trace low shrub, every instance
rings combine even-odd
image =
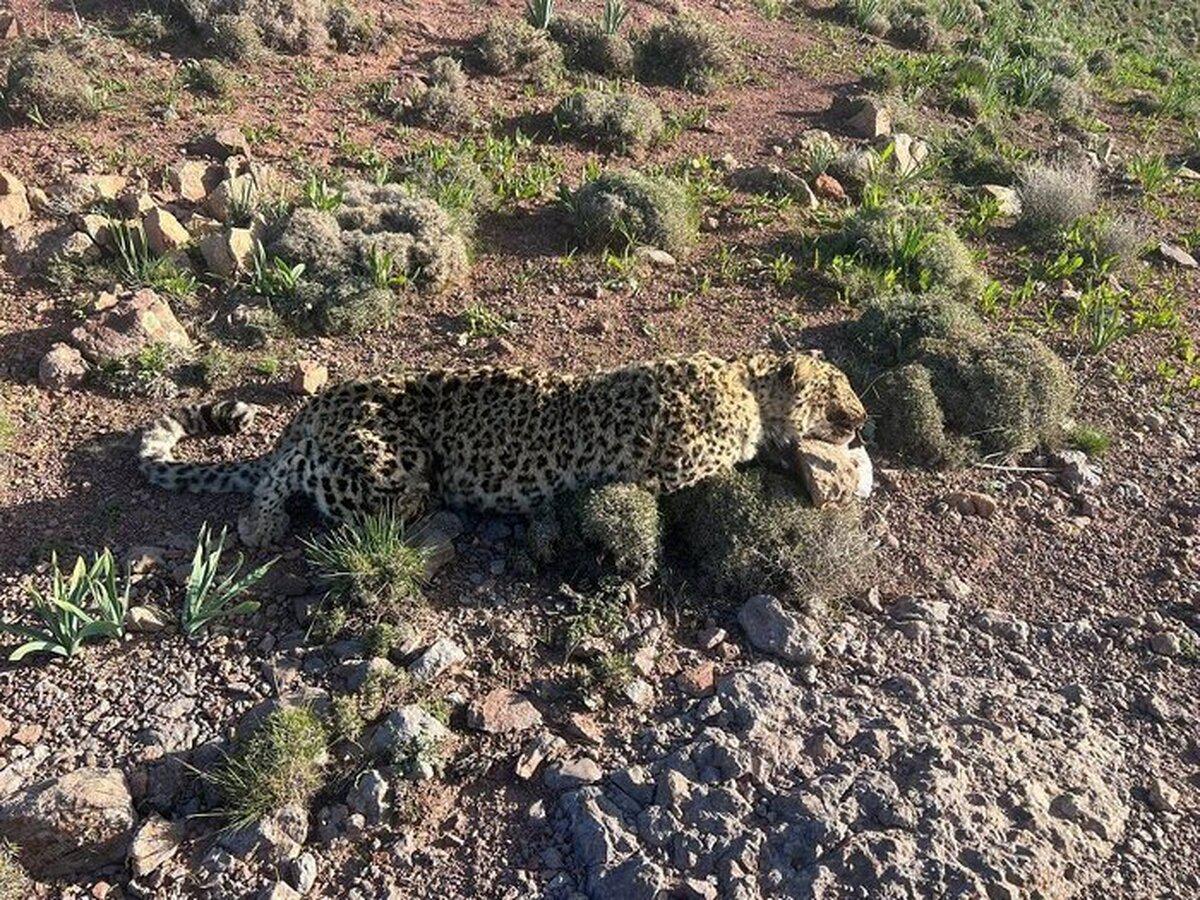
[[[639,582],[646,582],[658,572],[661,555],[661,530],[657,497],[640,486],[630,484],[612,484],[583,492],[577,502],[578,532],[583,540],[600,549],[621,576]]]
[[[394,184],[377,186],[363,182],[351,182],[344,186],[341,206],[334,212],[299,207],[276,225],[266,247],[266,255],[292,267],[303,266],[293,288],[273,301],[276,309],[293,320],[295,324],[326,331],[357,329],[389,319],[394,305],[394,290],[412,287],[424,291],[437,291],[462,278],[470,265],[464,226],[432,199],[414,196],[405,187]]]
[[[652,25],[636,45],[636,61],[639,78],[645,81],[679,86],[698,93],[711,93],[729,76],[736,58],[724,35],[711,24],[689,15],[678,15]]]
[[[759,592],[781,593],[806,601],[837,602],[857,590],[870,576],[873,565],[873,549],[856,508],[834,511],[812,509],[796,479],[755,468],[720,475],[662,498],[668,549],[679,553],[699,577],[705,588],[738,603]]]
[[[580,241],[589,246],[623,250],[639,244],[649,245],[674,253],[685,251],[695,240],[697,229],[695,206],[685,186],[665,177],[647,175],[632,171],[609,171],[581,186],[569,199]]]
[[[857,361],[849,368],[875,421],[877,444],[904,459],[926,465],[956,465],[983,454],[1010,454],[1059,441],[1074,398],[1074,382],[1062,361],[1040,341],[1021,332],[994,336],[968,307],[941,294],[899,295],[873,301],[849,328]]]
[[[945,45],[946,40],[935,18],[927,12],[916,11],[901,14],[893,21],[891,29],[887,33],[888,39],[903,47],[925,51],[937,50]]]
[[[603,147],[631,151],[643,149],[662,135],[664,126],[660,110],[652,101],[625,93],[613,94],[590,90],[585,90],[570,95],[559,102],[554,111],[554,118],[560,129],[577,139],[594,141]]]
[[[84,69],[61,48],[52,46],[41,49],[29,49],[15,57],[9,66],[6,86],[3,93],[4,102],[8,110],[14,117],[50,123],[93,118],[97,111],[96,97]]]
[[[465,92],[467,79],[460,63],[453,58],[441,56],[434,59],[430,64],[425,84],[412,98],[411,117],[415,122],[426,127],[439,130],[468,128],[474,124],[477,112],[475,104]]]
[[[338,50],[353,54],[366,52],[379,46],[381,42],[381,34],[371,21],[354,6],[344,0],[339,0],[330,6],[326,23],[329,34]]]
[[[330,10],[328,0],[180,0],[180,7],[193,26],[217,45],[228,48],[230,59],[243,59],[247,49],[253,50],[254,41],[249,36],[248,23],[252,25],[261,43],[281,51],[304,54],[320,51],[328,45],[330,40],[328,25]],[[218,36],[218,28],[227,32],[225,37]]]
[[[521,72],[541,80],[550,77],[562,67],[563,59],[562,49],[551,40],[548,32],[534,27],[522,19],[493,19],[475,41],[475,47],[484,70],[490,74],[503,75]]]
[[[853,254],[868,265],[894,272],[900,284],[912,290],[924,291],[936,288],[944,289],[961,298],[974,300],[982,290],[984,279],[969,250],[955,232],[930,209],[889,204],[878,207],[860,207],[845,220],[840,231],[831,240],[838,252]]]
[[[215,16],[205,29],[209,46],[220,56],[228,61],[240,63],[250,62],[262,55],[264,48],[263,40],[252,18],[245,14],[223,14]]]
[[[32,895],[32,883],[19,860],[19,855],[15,846],[6,840],[0,840],[0,900],[21,900]]]
[[[1026,167],[1017,186],[1022,209],[1017,223],[1027,231],[1043,235],[1068,228],[1083,216],[1093,211],[1097,203],[1097,190],[1095,173],[1085,162],[1036,163]]]
[[[600,23],[585,17],[567,14],[553,18],[549,28],[550,37],[562,47],[566,64],[573,69],[583,69],[610,77],[627,77],[633,74],[634,66],[634,50],[628,39],[621,35],[607,33]]]
[[[225,97],[232,93],[236,79],[230,69],[216,59],[206,59],[186,61],[181,68],[181,74],[185,84],[194,91],[216,97]]]
[[[270,712],[248,738],[214,770],[206,776],[217,788],[224,800],[220,810],[232,828],[246,827],[289,806],[305,806],[321,786],[322,771],[327,758],[327,732],[319,717],[308,707],[283,707]]]

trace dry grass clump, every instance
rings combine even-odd
[[[887,37],[900,46],[916,50],[931,51],[939,49],[945,45],[946,39],[936,19],[926,10],[916,9],[901,14],[893,21],[891,29],[887,33]]]
[[[651,26],[640,39],[636,48],[637,67],[639,78],[645,81],[679,86],[698,93],[711,93],[724,81],[734,66],[735,58],[727,39],[717,28],[698,18],[688,15],[677,15]]]
[[[722,474],[663,498],[668,545],[691,564],[705,588],[738,603],[757,593],[778,592],[809,600],[836,602],[857,590],[872,573],[873,547],[862,526],[860,512],[855,508],[837,511],[813,509],[805,499],[795,479],[756,468]]]
[[[184,82],[194,91],[216,97],[225,97],[232,93],[235,83],[235,77],[229,68],[216,59],[187,60],[180,69]]]
[[[673,253],[685,251],[694,241],[697,233],[697,217],[694,204],[685,186],[667,177],[650,176],[634,171],[608,171],[580,187],[569,199],[579,237],[586,245],[623,251],[640,244],[652,246]]]
[[[207,39],[214,52],[229,61],[240,63],[250,62],[262,55],[264,51],[264,44],[258,28],[250,17],[244,14],[222,14],[213,17],[207,28]]]
[[[303,265],[299,281],[289,296],[276,298],[275,307],[298,324],[329,332],[353,330],[388,320],[394,305],[394,290],[408,287],[435,292],[464,277],[469,267],[468,243],[462,224],[432,199],[412,196],[404,187],[393,184],[379,186],[353,181],[343,188],[341,206],[333,212],[299,207],[275,227],[275,236],[267,242],[266,254],[291,266]]]
[[[439,130],[468,128],[474,123],[477,111],[475,104],[465,92],[467,78],[460,63],[451,57],[439,56],[430,62],[424,87],[418,90],[412,98],[411,117],[417,123],[430,128]]]
[[[1093,211],[1097,203],[1097,189],[1095,173],[1086,163],[1061,161],[1054,163],[1036,163],[1027,167],[1021,177],[1018,187],[1021,209],[1018,225],[1030,232],[1043,235],[1068,228],[1081,217]]]
[[[246,827],[289,806],[305,806],[320,787],[322,772],[327,756],[327,732],[318,716],[307,707],[285,708],[273,710],[246,740],[207,777],[217,787],[223,798],[222,813],[233,828]]]
[[[10,64],[3,96],[5,105],[14,117],[49,123],[93,118],[97,111],[96,96],[83,69],[59,46],[25,50],[14,58]]]
[[[833,241],[841,252],[854,254],[867,265],[890,270],[896,273],[899,283],[913,290],[944,289],[963,299],[974,299],[983,288],[983,276],[970,251],[954,231],[931,209],[889,204],[876,207],[861,207],[848,217]]]
[[[371,20],[355,7],[344,0],[339,0],[329,7],[326,25],[330,36],[339,51],[354,54],[366,52],[376,48],[381,44],[382,36]]]
[[[493,19],[475,41],[475,48],[480,58],[483,69],[490,74],[503,75],[519,72],[528,74],[540,80],[549,77],[561,69],[563,61],[563,50],[551,40],[547,31],[534,27],[522,19]]]
[[[633,73],[635,57],[633,47],[623,35],[607,33],[597,21],[580,16],[568,14],[553,18],[548,30],[552,39],[563,48],[566,65],[574,69],[583,69],[611,77],[627,77]]]
[[[195,26],[219,47],[228,47],[231,53],[242,53],[254,47],[245,23],[251,23],[263,44],[278,50],[300,54],[320,51],[330,43],[328,24],[331,9],[327,0],[180,0],[180,6]],[[233,29],[233,37],[218,37],[217,28]],[[232,55],[229,58],[246,58]]]
[[[657,573],[661,560],[661,528],[657,498],[654,494],[635,484],[611,484],[586,491],[580,496],[577,507],[578,531],[584,541],[600,549],[611,562],[621,576],[639,582],[647,581]]]
[[[559,102],[554,111],[554,118],[560,129],[576,139],[593,141],[603,147],[620,149],[627,152],[643,149],[662,135],[664,126],[660,109],[652,101],[624,93],[614,94],[591,90],[584,90],[570,95]]]
[[[905,460],[927,465],[958,465],[980,455],[1010,454],[1057,441],[1074,399],[1074,383],[1063,361],[1037,339],[1025,334],[992,335],[970,308],[944,296],[928,294],[919,296],[904,295],[873,301],[850,328],[859,361],[852,368],[865,402],[876,423],[876,443]]]
[[[346,521],[330,531],[304,542],[308,561],[327,584],[335,597],[357,610],[363,611],[372,622],[405,623],[422,611],[425,601],[423,593],[430,553],[412,541],[398,516],[390,509]]]
[[[0,840],[0,900],[20,900],[32,896],[32,883],[19,860],[16,847],[6,840]]]

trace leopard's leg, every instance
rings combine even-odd
[[[250,505],[239,518],[238,525],[239,538],[249,547],[260,547],[280,542],[287,531],[289,521],[284,504],[299,488],[298,482],[301,460],[295,450],[277,456],[271,461],[254,489]]]

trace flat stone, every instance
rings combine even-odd
[[[466,653],[456,642],[449,638],[440,638],[419,657],[409,665],[408,672],[418,681],[427,681],[434,678],[460,663],[466,659]]]
[[[470,705],[467,712],[467,723],[470,727],[492,734],[514,733],[528,730],[542,725],[542,716],[530,701],[513,691],[505,688],[496,688]]]
[[[758,595],[751,598],[739,609],[738,620],[751,644],[758,649],[786,660],[807,665],[817,663],[823,656],[823,651],[819,641],[801,616],[783,608],[778,599],[769,595]]]
[[[1196,268],[1200,266],[1194,256],[1182,248],[1166,242],[1160,242],[1158,249],[1159,255],[1166,261],[1178,266],[1186,268]]]
[[[702,697],[710,695],[713,691],[715,675],[715,666],[711,660],[706,660],[685,670],[676,676],[676,682],[682,691],[694,697]]]
[[[846,132],[855,137],[873,139],[890,133],[892,128],[892,117],[887,107],[870,97],[859,97],[848,101],[843,108],[843,124]]]
[[[329,379],[329,373],[326,365],[309,360],[300,360],[295,365],[289,378],[289,389],[294,393],[302,395],[313,395],[320,391],[327,383]]]
[[[992,184],[981,185],[981,191],[996,200],[999,214],[1005,217],[1014,217],[1020,214],[1021,208],[1019,193],[1013,188],[1005,186]]]
[[[129,862],[135,876],[143,876],[155,870],[168,861],[178,852],[183,836],[183,828],[182,823],[171,822],[156,814],[151,814],[138,828],[129,851]]]
[[[567,743],[561,738],[549,732],[545,732],[525,744],[517,758],[514,769],[516,775],[525,781],[533,777],[543,762],[560,754],[567,749]]]
[[[570,790],[597,782],[603,775],[603,771],[595,760],[588,757],[577,757],[572,759],[556,761],[547,766],[543,779],[547,787],[554,791]]]

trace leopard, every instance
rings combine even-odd
[[[858,435],[868,415],[843,371],[812,352],[760,350],[729,358],[698,352],[577,374],[544,368],[495,367],[413,369],[334,384],[308,399],[280,434],[272,450],[260,456],[220,464],[175,460],[175,447],[184,438],[245,433],[260,409],[237,399],[202,402],[167,413],[144,430],[140,443],[140,468],[152,484],[175,491],[248,493],[251,501],[238,518],[238,534],[245,546],[256,547],[278,544],[289,530],[288,500],[302,494],[329,520],[340,522],[389,509],[405,523],[416,521],[437,505],[501,514],[532,514],[559,495],[616,482],[637,484],[657,494],[674,492],[764,455],[793,448],[804,439],[846,445]]]

